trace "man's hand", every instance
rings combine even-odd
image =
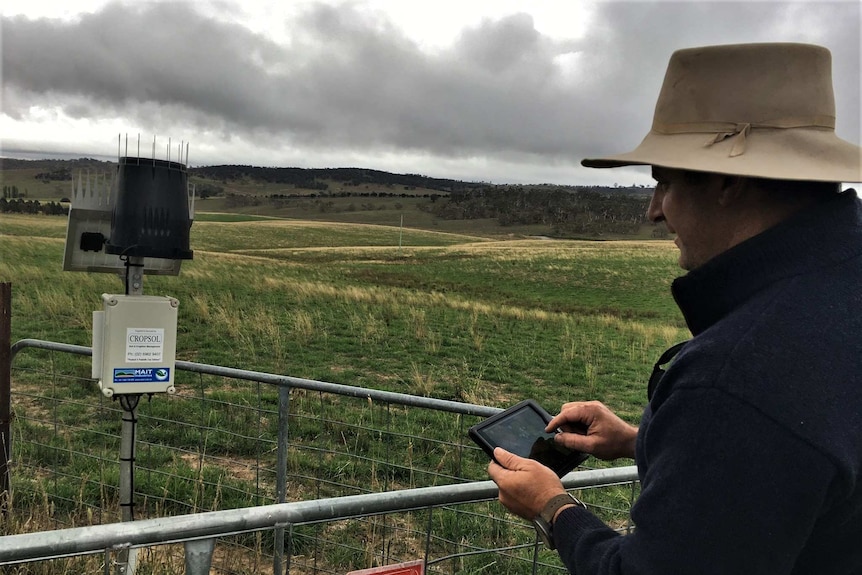
[[[587,453],[604,460],[611,460],[623,457],[634,457],[637,428],[623,421],[603,404],[597,401],[573,402],[564,404],[560,413],[549,422],[546,430],[551,431],[557,427],[563,431],[555,437],[555,441],[571,449]]]
[[[499,487],[499,501],[513,513],[527,520],[532,520],[537,517],[544,507],[554,496],[566,493],[556,473],[547,467],[534,460],[520,457],[497,446],[494,451],[494,460],[489,464],[488,471],[491,478]]]

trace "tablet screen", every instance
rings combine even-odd
[[[536,460],[561,475],[565,474],[585,460],[588,455],[573,451],[554,441],[555,433],[544,431],[551,418],[539,405],[529,399],[515,406],[486,420],[470,429],[469,435],[493,458],[493,449],[499,446],[519,456]]]
[[[498,421],[481,429],[479,433],[484,436],[491,445],[503,447],[509,451],[522,457],[535,459],[534,452],[547,450],[545,445],[548,441],[553,442],[554,433],[545,432],[546,421],[542,419],[540,415],[528,406],[524,406],[504,419]]]

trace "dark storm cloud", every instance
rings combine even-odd
[[[266,65],[277,61],[283,55],[280,47],[240,27],[205,19],[184,5],[144,4],[137,7],[112,5],[97,13],[85,15],[73,23],[45,19],[32,21],[20,17],[3,20],[3,82],[6,89],[21,89],[40,101],[63,105],[65,96],[82,96],[91,102],[89,109],[77,104],[78,115],[99,117],[107,112],[132,111],[137,104],[145,102],[182,105],[218,117],[230,118],[241,112],[239,121],[244,123],[265,122],[269,112],[258,105],[267,101]],[[251,105],[244,109],[236,105],[244,101]],[[14,115],[20,110],[3,110]]]
[[[824,45],[832,51],[839,132],[845,138],[860,143],[860,69],[862,6],[859,2],[760,2],[668,2],[602,3],[597,25],[603,32],[594,36],[595,53],[605,67],[603,85],[599,87],[603,103],[608,96],[617,100],[610,106],[601,105],[596,111],[601,115],[601,125],[609,126],[615,134],[631,134],[629,122],[639,122],[641,128],[628,143],[633,147],[647,131],[668,58],[675,49],[705,45],[756,42],[804,42]],[[620,151],[616,143],[606,138],[601,138],[599,153]],[[614,118],[615,110],[627,110],[618,120]]]
[[[12,117],[25,118],[31,105],[59,106],[72,117],[126,117],[141,126],[181,124],[241,137],[315,148],[421,152],[438,155],[577,161],[585,155],[623,151],[637,144],[647,129],[669,54],[676,48],[706,44],[760,41],[807,41],[829,46],[835,59],[840,123],[845,138],[859,142],[860,5],[856,2],[823,3],[727,2],[601,2],[595,4],[588,36],[563,42],[540,34],[527,14],[516,14],[466,29],[449,48],[426,52],[380,15],[370,15],[346,4],[336,7],[317,4],[286,25],[291,40],[282,45],[235,24],[202,16],[191,3],[113,4],[73,22],[15,17],[2,20],[3,112]]]

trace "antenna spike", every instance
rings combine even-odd
[[[190,183],[189,186],[190,189],[189,206],[190,219],[194,220],[194,209],[196,186]]]

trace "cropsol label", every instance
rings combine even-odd
[[[126,362],[162,362],[164,349],[164,328],[127,328],[126,345]]]

